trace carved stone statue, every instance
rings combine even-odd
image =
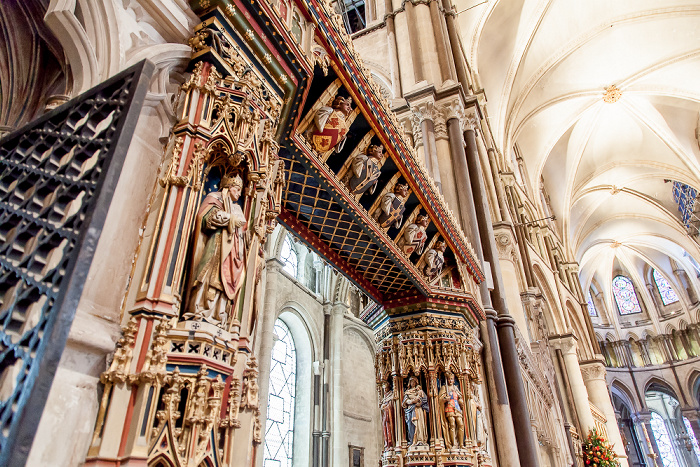
[[[444,253],[446,250],[446,245],[444,241],[438,240],[433,248],[429,249],[426,255],[426,262],[423,273],[431,280],[434,280],[442,271],[444,264]]]
[[[386,228],[394,224],[396,228],[400,228],[403,218],[403,214],[405,210],[404,202],[408,195],[408,185],[398,183],[394,186],[393,193],[388,193],[383,196],[380,204],[380,208],[375,212],[375,216],[381,227]]]
[[[398,240],[397,244],[404,252],[409,257],[414,251],[419,255],[423,253],[424,247],[427,237],[426,230],[430,223],[430,218],[426,215],[418,215],[414,223],[407,225],[402,235]]]
[[[393,391],[389,386],[389,382],[384,382],[383,387],[384,393],[383,398],[380,404],[382,427],[384,442],[385,451],[388,448],[394,447],[394,408]]]
[[[465,444],[464,421],[464,401],[460,390],[455,383],[454,373],[446,372],[446,383],[440,390],[438,397],[442,411],[441,416],[441,424],[445,443],[448,449],[457,448],[463,448]]]
[[[427,396],[421,387],[418,380],[415,376],[411,376],[409,380],[408,387],[404,394],[402,405],[404,409],[408,432],[408,440],[411,446],[426,445],[428,437],[427,416],[429,409]]]
[[[354,157],[351,166],[351,172],[347,182],[348,187],[353,195],[362,194],[369,190],[370,193],[374,193],[377,185],[377,181],[381,173],[380,164],[383,154],[383,146],[371,144],[367,149],[367,154],[360,154]]]
[[[314,117],[313,124],[306,133],[306,137],[316,150],[321,153],[334,149],[337,153],[342,150],[349,128],[349,126],[346,120],[352,110],[352,99],[336,95],[330,107],[326,106],[319,108]]]
[[[233,177],[223,176],[220,186],[221,191],[209,193],[203,201],[197,214],[193,246],[194,254],[188,305],[182,318],[189,320],[202,320],[221,326],[225,326],[239,297],[245,273],[245,232],[246,220],[241,208],[237,203],[244,185],[239,175]]]

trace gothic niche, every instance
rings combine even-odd
[[[451,465],[456,462],[487,466],[491,464],[487,452],[488,435],[479,389],[481,383],[480,362],[480,344],[474,332],[416,330],[389,335],[380,341],[376,358],[377,379],[384,446],[382,457],[382,466],[396,466],[423,462],[438,465]]]

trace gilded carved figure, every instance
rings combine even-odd
[[[245,236],[246,220],[242,210],[237,202],[241,194],[243,182],[239,175],[233,177],[223,176],[220,185],[221,191],[210,192],[205,198],[197,214],[193,245],[193,256],[189,301],[183,318],[189,320],[203,320],[219,326],[226,326],[238,300],[245,273]]]
[[[342,150],[349,128],[347,118],[352,111],[352,99],[340,96],[336,96],[330,106],[323,106],[319,108],[314,117],[312,126],[306,131],[306,136],[309,141],[318,152],[325,152],[333,149],[337,152]]]
[[[426,262],[423,273],[431,280],[435,279],[442,271],[444,264],[444,253],[446,250],[446,245],[444,241],[440,240],[435,243],[433,248],[429,249],[426,255]]]
[[[375,217],[381,227],[385,228],[389,227],[393,224],[396,228],[400,228],[403,220],[403,215],[405,208],[404,204],[409,192],[408,185],[397,183],[394,187],[393,192],[385,194],[382,198],[379,209],[375,212]]]
[[[384,449],[394,447],[394,394],[390,387],[388,382],[384,382],[383,387],[384,393],[383,398],[380,404],[382,428],[384,441]]]
[[[408,383],[408,388],[405,392],[402,404],[405,414],[405,418],[408,430],[408,439],[410,446],[415,446],[426,445],[428,439],[427,414],[429,409],[427,396],[420,385],[417,377],[411,376]]]
[[[441,413],[440,412],[443,436],[448,449],[465,448],[464,415],[464,402],[461,391],[455,383],[454,373],[446,372],[446,383],[440,390],[438,397],[440,403]]]
[[[377,181],[381,173],[380,165],[383,154],[383,146],[372,144],[367,149],[366,154],[360,154],[354,157],[351,164],[351,171],[347,183],[348,187],[353,195],[363,194],[368,191],[372,194],[375,190],[378,182]]]
[[[430,223],[430,218],[426,215],[418,215],[414,223],[407,225],[402,235],[398,240],[397,244],[408,257],[415,251],[419,255],[423,253],[424,247],[427,237],[426,230]]]

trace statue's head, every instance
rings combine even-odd
[[[445,374],[448,385],[453,385],[455,380],[454,374],[450,371],[447,371]]]
[[[415,223],[426,228],[430,225],[430,220],[429,216],[420,214],[416,217],[416,219]]]
[[[394,187],[394,194],[395,194],[405,199],[408,195],[409,189],[408,190],[408,185],[406,184],[397,183]]]
[[[409,389],[415,387],[419,385],[419,382],[417,377],[416,376],[412,376],[409,378],[409,382],[408,385]]]
[[[434,249],[443,253],[446,251],[446,243],[442,240],[438,240],[435,245],[434,248]]]
[[[391,390],[390,385],[388,381],[384,381],[382,385],[385,394],[389,393]]]
[[[367,151],[367,156],[376,159],[381,159],[383,155],[384,146],[372,144],[368,146]]]
[[[222,177],[220,186],[221,190],[228,188],[231,196],[236,200],[239,198],[242,191],[243,186],[243,182],[239,174],[234,175],[236,176],[231,176],[225,175]]]
[[[352,110],[352,100],[350,97],[346,98],[338,95],[334,99],[331,106],[334,109],[341,111],[345,116],[349,115]]]

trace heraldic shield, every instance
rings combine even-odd
[[[326,122],[322,131],[314,131],[312,134],[312,142],[316,150],[321,153],[331,150],[340,142],[344,139],[348,132],[348,127],[346,123],[345,115],[339,110],[333,110],[333,111]]]

